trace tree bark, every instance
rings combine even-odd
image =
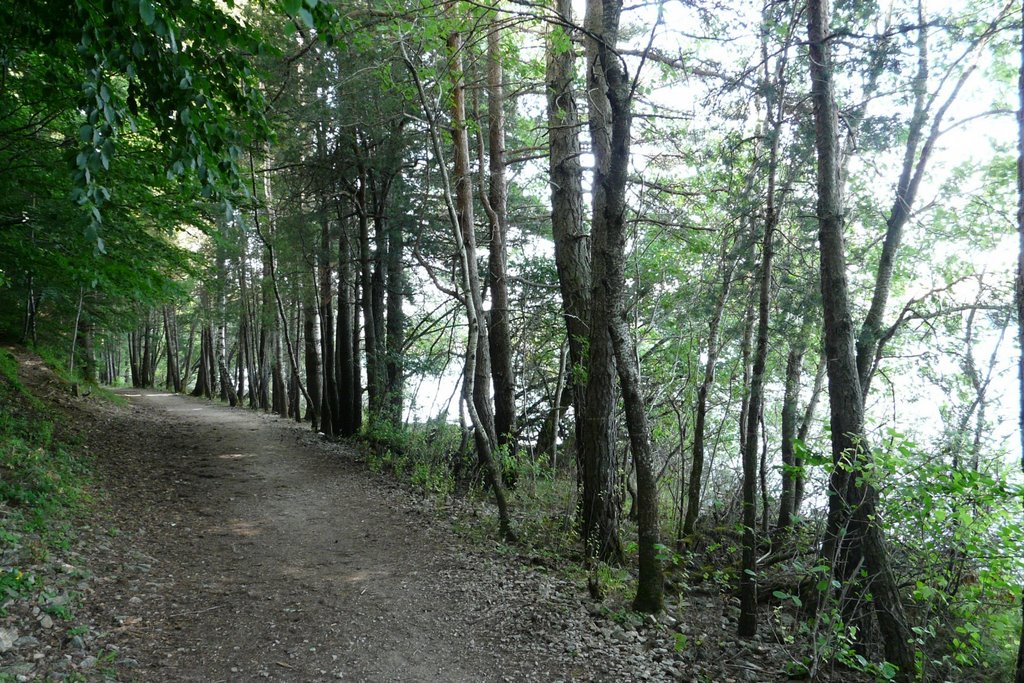
[[[1020,355],[1018,362],[1018,375],[1020,404],[1019,427],[1021,443],[1021,455],[1020,466],[1024,471],[1024,28],[1022,28],[1021,43],[1020,70],[1018,76],[1017,147],[1018,145],[1017,176],[1018,208],[1017,214],[1018,244],[1017,271],[1015,284],[1016,306]],[[1024,592],[1021,601],[1022,622],[1016,664],[1015,683],[1024,683]],[[1024,27],[1024,6],[1021,11],[1022,27]]]
[[[590,127],[595,160],[592,229],[593,246],[592,315],[587,400],[588,410],[610,400],[612,392],[603,393],[609,380],[601,375],[613,367],[617,370],[626,414],[626,422],[637,480],[639,568],[638,589],[632,606],[639,611],[658,612],[663,606],[663,576],[657,548],[659,541],[657,488],[651,453],[645,403],[640,386],[639,366],[626,320],[624,297],[625,283],[626,207],[625,194],[630,153],[632,93],[628,76],[616,50],[622,5],[621,0],[588,0],[585,24],[591,33],[588,42],[588,82],[592,111]],[[587,444],[602,455],[607,446],[590,439]]]
[[[494,388],[495,427],[499,446],[511,452],[515,450],[515,404],[514,400],[515,380],[513,372],[507,276],[507,182],[505,170],[505,127],[502,55],[500,47],[501,33],[500,15],[496,10],[492,16],[491,25],[487,35],[488,167],[488,189],[484,204],[490,226],[488,269],[491,304],[489,323],[489,336],[491,363],[491,378]]]
[[[368,402],[371,419],[378,412],[381,400],[380,367],[379,348],[376,332],[373,292],[373,282],[369,224],[366,170],[362,168],[357,191],[357,208],[358,206],[361,305],[363,314],[364,350],[366,361],[366,384],[368,395]]]
[[[443,186],[443,194],[455,244],[462,289],[459,297],[466,310],[468,328],[462,386],[462,401],[476,433],[483,436],[476,441],[483,450],[481,456],[499,513],[499,532],[504,539],[514,540],[501,472],[495,457],[497,439],[492,419],[487,423],[487,415],[480,412],[474,400],[478,352],[479,347],[487,348],[487,327],[477,266],[473,214],[473,196],[465,102],[465,83],[462,65],[462,37],[457,29],[447,35],[446,45],[450,68],[449,75],[451,91],[451,133],[454,151],[455,192],[453,192],[440,141],[435,113],[428,101],[417,71],[405,47],[401,45],[404,61],[415,83],[420,103],[427,119],[432,149],[438,164]],[[451,19],[457,19],[455,6],[449,3],[446,7]]]
[[[796,459],[794,451],[794,442],[796,438],[797,423],[797,413],[802,365],[805,348],[802,340],[791,344],[787,359],[784,386],[784,394],[781,415],[781,441],[782,479],[777,527],[781,531],[785,532],[791,529],[795,512],[794,508],[796,481]]]
[[[723,242],[722,252],[723,260],[722,284],[709,325],[709,330],[706,349],[707,356],[702,379],[697,391],[690,473],[685,517],[682,529],[683,538],[693,539],[700,511],[705,455],[705,444],[708,397],[709,392],[714,386],[717,362],[720,349],[718,339],[721,320],[732,285],[737,259],[728,255],[728,249]]]
[[[499,510],[500,532],[504,538],[513,538],[501,474],[495,455],[497,440],[488,392],[477,391],[478,361],[487,357],[488,343],[488,329],[483,310],[482,292],[477,268],[476,245],[473,215],[473,196],[465,102],[465,83],[461,57],[463,44],[461,34],[454,30],[448,37],[447,46],[451,62],[452,110],[452,136],[454,149],[455,199],[454,233],[459,254],[464,300],[467,309],[468,337],[463,383],[463,399],[477,435],[477,444],[481,449],[481,459],[489,477]],[[487,382],[490,373],[482,373]]]
[[[581,506],[584,539],[587,547],[606,551],[595,553],[612,558],[620,555],[616,506],[607,507],[599,504],[594,492],[602,487],[602,482],[590,479],[591,468],[584,445],[588,435],[587,379],[590,310],[591,258],[590,239],[584,227],[579,113],[573,87],[575,76],[575,50],[570,27],[575,26],[571,0],[555,0],[555,10],[561,22],[552,25],[546,52],[546,79],[549,144],[549,172],[552,212],[551,218],[556,264],[569,349],[570,373],[573,396],[575,445],[578,474],[583,490]],[[614,482],[603,482],[610,492],[608,501],[614,503]],[[611,516],[599,517],[598,511],[607,511]],[[596,544],[589,539],[604,539]]]
[[[176,393],[181,393],[182,388],[181,381],[181,376],[178,367],[178,360],[177,337],[176,325],[172,323],[173,310],[168,306],[163,306],[163,319],[164,325],[167,361],[166,362],[167,370],[168,388]]]
[[[610,207],[607,186],[612,145],[613,118],[603,62],[600,57],[603,42],[610,41],[610,45],[603,46],[606,54],[614,49],[618,14],[613,10],[614,29],[609,37],[603,13],[605,8],[601,0],[590,0],[587,4],[585,23],[591,38],[587,40],[587,77],[589,101],[591,146],[595,157],[592,216],[592,268],[590,284],[590,305],[588,355],[585,367],[586,395],[582,417],[584,424],[584,437],[581,443],[581,461],[583,472],[583,538],[588,556],[608,561],[621,561],[623,553],[619,536],[619,519],[622,505],[617,464],[614,451],[615,359],[610,330],[616,312],[606,290],[612,278],[607,229],[597,224],[615,219],[616,206]]]
[[[328,221],[325,212],[321,219],[321,238],[318,262],[319,292],[319,318],[320,324],[323,389],[321,403],[321,431],[332,438],[338,432],[340,419],[336,377],[334,338],[335,332],[333,305],[332,276],[330,258],[333,250]]]
[[[352,275],[348,226],[343,224],[340,229],[338,255],[339,265],[337,329],[336,333],[337,373],[340,419],[339,434],[346,437],[354,435],[358,429],[355,419],[355,402],[358,398],[353,391],[354,357],[352,343],[352,321],[353,311],[350,282]]]
[[[318,355],[316,335],[317,323],[316,307],[312,302],[307,300],[302,307],[303,315],[304,361],[306,376],[307,405],[305,419],[309,420],[314,431],[319,431],[320,425],[320,413],[322,401],[320,359]]]
[[[388,422],[395,428],[402,426],[404,398],[404,380],[403,353],[405,341],[404,330],[405,317],[402,306],[405,290],[404,255],[404,239],[402,222],[396,219],[388,220],[387,233],[386,283],[387,297],[386,306],[385,345],[386,404],[384,408]]]
[[[863,560],[868,572],[868,586],[871,591],[887,659],[897,667],[900,681],[910,681],[917,674],[911,636],[903,611],[903,606],[890,566],[876,510],[877,495],[865,470],[871,457],[864,440],[861,384],[857,369],[856,346],[848,296],[845,249],[843,237],[843,206],[839,172],[838,115],[833,93],[827,0],[808,0],[808,32],[818,174],[817,180],[820,268],[824,318],[824,331],[831,418],[833,469],[829,484],[829,506],[823,550],[824,560],[831,562],[838,580],[847,584],[842,594],[849,597],[841,608],[848,624],[856,622],[862,605],[848,604],[860,594],[850,586]]]

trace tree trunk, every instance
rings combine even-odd
[[[266,234],[262,230],[258,205],[254,209],[253,216],[258,235],[263,243],[261,295],[262,299],[262,319],[260,348],[261,388],[260,405],[266,409],[270,405],[273,412],[283,417],[287,416],[287,398],[281,359],[280,328],[286,325],[283,307],[276,306],[277,290],[273,249],[267,240],[272,240],[276,231],[273,198],[273,188],[269,171],[260,174],[267,219]],[[250,154],[250,169],[253,195],[258,197],[257,174]],[[266,157],[270,158],[269,143],[266,148]],[[270,357],[268,364],[267,353]]]
[[[152,387],[153,383],[150,376],[150,369],[152,365],[152,358],[150,322],[151,313],[147,310],[146,319],[142,331],[141,337],[142,341],[142,352],[140,364],[141,383],[140,387]]]
[[[329,222],[324,214],[321,219],[321,239],[318,263],[319,291],[318,301],[319,305],[320,342],[322,363],[322,372],[321,431],[332,438],[339,430],[340,412],[336,381],[335,354],[334,341],[335,327],[333,309],[332,277],[330,260],[332,243],[329,232]]]
[[[796,459],[794,451],[794,442],[796,438],[796,423],[803,355],[805,348],[803,340],[791,344],[787,359],[784,387],[784,394],[781,415],[781,441],[782,479],[777,527],[781,532],[787,532],[791,529],[795,512],[794,508],[796,475]]]
[[[363,398],[362,369],[360,362],[360,354],[361,332],[359,323],[361,310],[361,300],[360,277],[354,275],[352,281],[352,300],[353,304],[352,319],[352,339],[351,343],[352,351],[352,421],[354,433],[359,431],[362,427],[363,421]]]
[[[776,194],[780,141],[782,136],[786,85],[786,72],[791,31],[783,39],[784,46],[775,63],[773,74],[770,70],[767,37],[767,26],[765,26],[762,41],[766,121],[765,130],[769,140],[768,148],[766,201],[758,288],[757,329],[746,418],[744,446],[742,455],[743,477],[743,533],[740,583],[741,603],[738,632],[741,637],[754,637],[757,629],[756,523],[755,472],[759,442],[758,426],[762,423],[765,379],[768,352],[772,272],[774,252],[774,237],[779,218]],[[760,460],[764,518],[766,521],[768,512],[766,483],[767,449]]]
[[[630,153],[631,117],[631,84],[616,51],[622,0],[588,0],[586,25],[591,34],[588,44],[588,83],[592,106],[590,129],[595,160],[592,228],[593,248],[592,313],[587,402],[589,410],[609,399],[613,392],[600,395],[608,381],[599,374],[611,367],[617,368],[626,415],[626,422],[637,480],[639,568],[638,589],[632,606],[639,611],[659,612],[663,602],[663,576],[657,548],[659,542],[657,490],[650,447],[646,408],[640,386],[639,367],[626,321],[624,299],[625,280],[626,210],[625,194]],[[592,440],[588,443],[601,453],[604,447]]]
[[[473,197],[465,102],[465,83],[462,65],[462,39],[459,32],[453,31],[447,39],[452,95],[452,136],[454,151],[455,194],[448,189],[447,172],[442,163],[441,168],[446,187],[445,194],[460,264],[463,302],[466,306],[468,327],[462,394],[462,399],[478,437],[477,444],[482,449],[481,458],[494,494],[499,513],[500,532],[503,538],[513,538],[501,473],[495,455],[497,440],[492,416],[489,412],[489,400],[477,404],[476,376],[478,371],[477,358],[486,356],[488,345],[488,333],[477,266],[473,213]],[[441,160],[440,144],[431,118],[432,139],[435,155]],[[427,108],[424,93],[420,90],[421,103]]]
[[[163,317],[166,348],[167,384],[167,388],[176,393],[180,393],[182,389],[180,373],[178,367],[178,355],[176,325],[172,324],[172,319],[173,311],[167,306],[163,306]]]
[[[797,441],[806,444],[810,428],[815,419],[817,405],[823,390],[827,366],[825,356],[822,352],[819,359],[812,392],[805,410],[797,435]],[[804,497],[804,492],[806,479],[803,470],[803,462],[801,458],[795,457],[794,462],[796,469],[796,478],[794,484],[794,490],[793,511],[794,515],[798,515],[800,511]]]
[[[856,351],[862,398],[866,400],[883,341],[883,321],[904,229],[908,221],[929,161],[939,138],[944,133],[943,122],[949,109],[955,102],[970,76],[977,69],[980,50],[1000,28],[1012,5],[1008,2],[1001,12],[971,44],[965,57],[973,53],[973,61],[969,61],[949,90],[945,99],[932,115],[930,111],[936,95],[928,91],[929,64],[927,31],[930,25],[925,16],[923,0],[918,0],[917,35],[918,66],[912,85],[914,97],[914,112],[909,125],[902,166],[892,206],[887,217],[885,235],[877,269],[871,301],[858,335]]]
[[[317,321],[316,307],[313,303],[307,300],[303,305],[304,365],[305,363],[307,398],[306,413],[304,419],[310,421],[314,431],[319,431],[320,425],[320,412],[322,399],[320,369],[320,360],[317,350],[317,341],[316,337]]]
[[[1018,373],[1020,408],[1019,430],[1021,441],[1021,467],[1024,471],[1024,28],[1022,28],[1021,43],[1021,60],[1018,78],[1018,98],[1017,127],[1018,139],[1017,184],[1018,200],[1017,223],[1019,241],[1016,279],[1015,286],[1019,349],[1021,354],[1018,363]],[[1021,602],[1022,623],[1018,646],[1016,665],[1015,683],[1024,683],[1024,593],[1022,593]],[[1022,25],[1024,27],[1024,7],[1021,11]]]
[[[489,336],[491,363],[491,378],[494,388],[495,427],[499,445],[511,452],[515,450],[515,410],[514,395],[515,381],[512,365],[512,348],[510,336],[509,299],[507,280],[507,183],[505,171],[505,126],[502,58],[500,46],[501,31],[499,14],[495,10],[487,36],[488,162],[489,177],[488,190],[483,203],[488,216],[490,227],[490,241],[488,267],[491,304],[489,323]]]
[[[589,347],[585,366],[586,396],[582,416],[584,430],[580,457],[583,474],[582,535],[587,556],[614,562],[622,561],[623,553],[619,536],[619,517],[622,506],[617,465],[614,455],[615,360],[610,331],[616,311],[608,295],[611,261],[606,227],[602,226],[599,234],[598,223],[616,219],[614,212],[621,207],[609,206],[609,189],[604,183],[617,181],[608,178],[612,153],[612,128],[614,123],[599,40],[592,38],[587,41],[587,79],[590,98],[590,131],[595,160],[593,188],[592,253],[593,258],[590,288]],[[612,12],[615,25],[610,33],[603,17],[604,8],[601,0],[590,0],[587,5],[585,24],[589,33],[613,44],[617,33],[617,11]],[[607,45],[606,53],[614,47]]]
[[[549,138],[549,163],[554,249],[569,351],[571,385],[573,390],[575,444],[578,475],[583,491],[581,499],[582,534],[589,554],[611,559],[619,557],[617,510],[614,481],[601,481],[594,473],[594,462],[585,445],[589,432],[590,411],[587,406],[587,370],[589,363],[587,345],[589,339],[591,268],[590,238],[584,229],[581,156],[579,136],[580,120],[573,88],[575,77],[575,50],[570,36],[574,22],[571,0],[555,0],[556,12],[562,21],[552,26],[546,51],[547,107]],[[607,493],[603,499],[596,493],[603,488]]]
[[[83,373],[82,372],[83,379],[86,383],[93,384],[97,383],[97,366],[95,354],[94,337],[95,325],[91,320],[87,319],[82,322],[82,348],[84,356]]]
[[[818,174],[817,183],[821,286],[831,419],[833,470],[829,484],[829,506],[823,552],[843,586],[844,605],[840,606],[848,625],[856,623],[862,605],[849,603],[859,598],[860,591],[851,586],[862,560],[868,571],[868,587],[872,595],[887,659],[898,668],[899,681],[911,681],[916,673],[912,642],[875,511],[877,495],[866,474],[871,456],[864,442],[861,382],[858,374],[854,330],[848,297],[843,222],[843,206],[839,174],[838,115],[833,93],[827,0],[808,0],[808,32]]]
[[[359,237],[361,301],[363,317],[364,339],[368,400],[370,415],[373,416],[378,412],[381,399],[380,374],[378,347],[376,332],[372,279],[373,281],[370,243],[368,207],[366,197],[367,193],[365,171],[362,173],[357,192],[357,204],[359,208]]]
[[[393,219],[387,222],[387,286],[385,356],[386,395],[384,408],[389,424],[396,428],[402,425],[404,399],[403,354],[405,341],[404,334],[404,314],[402,306],[405,290],[403,253],[404,249],[403,230],[401,221]]]
[[[297,351],[291,342],[288,322],[278,283],[273,243],[268,234],[263,233],[258,211],[254,215],[254,223],[257,235],[266,250],[265,264],[269,273],[280,325],[283,333],[291,371],[288,398],[287,413],[299,419],[298,397],[300,393],[305,397],[308,403],[312,403],[304,385],[300,381],[299,375]],[[255,180],[256,176],[253,159],[250,154],[250,172],[254,186],[253,191],[255,195]],[[265,173],[265,196],[270,199],[270,183]],[[279,373],[275,372],[275,385],[280,379],[283,386],[283,376],[279,377]],[[275,348],[275,357],[280,358],[280,348]],[[268,228],[273,229],[273,213]],[[280,366],[277,362],[276,366],[280,371]],[[274,398],[275,406],[279,402]],[[300,324],[296,323],[296,331]]]
[[[756,631],[756,554],[756,488],[757,466],[757,426],[761,401],[754,401],[754,372],[752,358],[753,333],[755,318],[755,301],[751,295],[744,319],[744,328],[742,344],[743,388],[740,415],[740,433],[739,437],[742,470],[741,489],[741,523],[743,527],[741,558],[740,587],[740,613],[738,634],[743,637],[752,637]]]
[[[346,437],[354,435],[358,428],[354,420],[355,414],[354,404],[358,397],[354,395],[353,388],[354,357],[352,343],[352,323],[353,309],[349,285],[352,275],[348,229],[348,225],[342,224],[340,229],[338,257],[339,261],[338,308],[336,339],[339,409],[341,421],[338,427],[340,435]]]
[[[225,358],[226,358],[224,329],[221,325],[217,331],[215,343],[215,349],[216,365],[218,369],[221,391],[221,400],[227,400],[230,406],[234,407],[238,405],[238,397],[232,382]]]
[[[386,338],[386,289],[385,276],[387,256],[387,237],[389,220],[386,214],[386,193],[386,189],[379,187],[387,183],[374,182],[374,244],[371,279],[372,319],[373,326],[374,352],[376,363],[377,402],[372,414],[372,420],[386,420],[388,400]]]
[[[705,455],[705,443],[708,402],[708,393],[714,385],[718,355],[720,350],[718,339],[720,323],[733,281],[736,259],[728,256],[728,249],[723,242],[722,254],[723,258],[723,271],[722,286],[710,322],[706,348],[707,358],[705,363],[702,381],[698,388],[695,414],[691,463],[687,496],[686,513],[682,529],[682,537],[693,539],[700,511]]]

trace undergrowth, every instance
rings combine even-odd
[[[68,549],[71,541],[70,520],[88,501],[86,490],[89,471],[88,463],[71,445],[54,440],[54,424],[46,415],[44,407],[18,380],[16,359],[8,352],[3,350],[0,354],[0,616],[10,600],[26,599],[46,602],[45,587],[29,568],[46,560],[53,552]]]

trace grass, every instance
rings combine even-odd
[[[73,444],[61,443],[54,439],[54,426],[41,404],[18,379],[16,359],[8,352],[3,350],[0,354],[0,543],[5,551],[0,557],[0,597],[28,600],[46,606],[45,586],[26,568],[47,559],[52,553],[68,549],[71,542],[70,520],[90,502],[86,487],[89,479],[89,462],[76,451]],[[66,617],[61,609],[57,617]]]

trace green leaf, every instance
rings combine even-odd
[[[141,17],[146,26],[151,26],[155,20],[155,9],[151,1],[152,0],[140,0],[139,8]]]
[[[296,14],[302,7],[302,0],[281,0],[281,4],[282,8],[286,13],[291,14]]]
[[[310,28],[315,28],[315,24],[311,13],[306,8],[302,8],[298,10],[299,16],[306,25]]]

